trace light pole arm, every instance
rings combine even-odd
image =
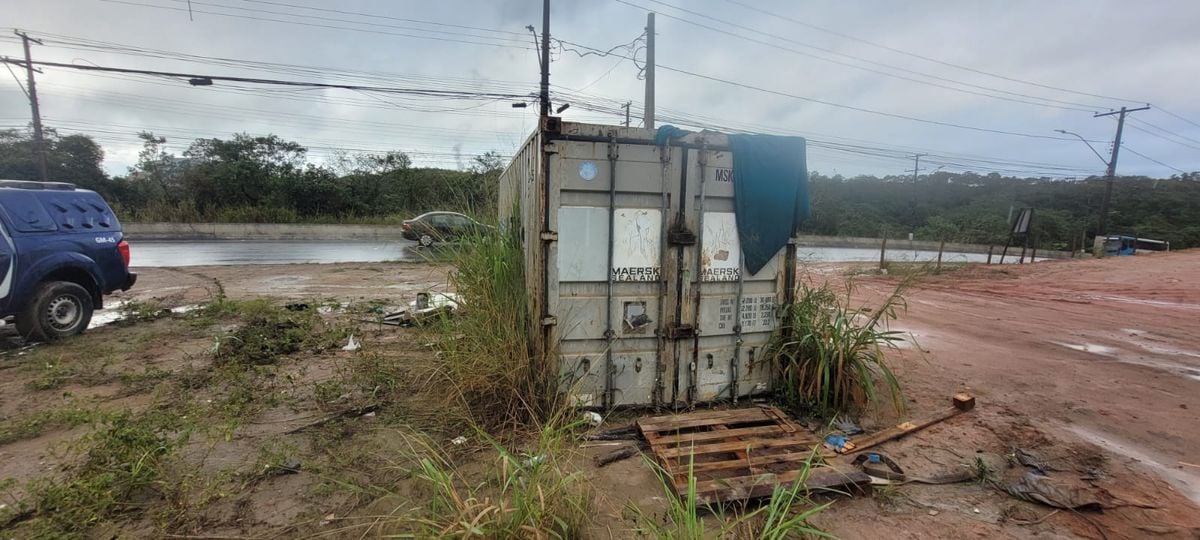
[[[1060,129],[1055,131],[1059,133],[1071,135],[1081,140],[1107,167],[1109,165],[1109,161],[1100,154],[1085,138],[1080,135],[1076,133]]]

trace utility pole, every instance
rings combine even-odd
[[[40,45],[43,43],[39,40],[31,38],[26,34],[18,30],[14,33],[22,38],[27,72],[28,97],[30,102],[34,132],[33,153],[33,159],[41,181],[48,181],[45,144],[38,99],[36,91],[35,70],[32,63],[30,45],[31,41]]]
[[[914,155],[914,161],[913,178],[912,180],[915,185],[917,181],[919,169],[919,158],[927,154],[918,154],[920,153]]]
[[[543,0],[542,29],[541,55],[540,92],[540,116],[544,118],[549,116],[550,112],[549,83],[549,71],[550,57],[549,53],[550,27],[550,0]]]
[[[1113,111],[1106,113],[1095,113],[1094,117],[1118,115],[1118,124],[1111,155],[1106,171],[1106,185],[1101,207],[1098,226],[1098,236],[1107,236],[1107,217],[1114,180],[1124,124],[1127,113],[1150,109],[1149,105],[1134,109],[1123,107],[1118,111]]]
[[[654,99],[655,95],[655,33],[654,12],[647,13],[647,24],[646,28],[647,40],[647,50],[645,74],[645,92],[644,127],[650,129],[655,127],[654,109],[655,105]]]
[[[630,110],[632,102],[628,100],[623,106],[625,112],[625,116],[624,127],[630,127]]]

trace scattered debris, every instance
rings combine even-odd
[[[1008,487],[1006,491],[1013,496],[1023,500],[1047,505],[1052,507],[1073,510],[1102,510],[1104,506],[1097,491],[1081,485],[1073,485],[1067,482],[1042,475],[1029,471],[1016,482]]]
[[[939,412],[914,422],[906,422],[865,437],[851,441],[847,441],[836,449],[837,453],[846,454],[861,451],[892,440],[897,439],[919,430],[938,423],[973,409],[975,404],[975,397],[965,393],[959,393],[954,395],[952,399],[953,407],[945,411]]]
[[[834,419],[833,426],[847,436],[851,436],[864,433],[864,430],[851,420],[840,416]]]
[[[408,309],[387,313],[381,319],[364,321],[404,327],[412,326],[445,316],[449,316],[461,306],[461,297],[454,293],[430,292],[423,292],[417,294],[417,299],[409,303]]]
[[[461,445],[467,442],[468,439],[464,436],[458,436],[451,440],[450,442],[455,445]]]
[[[589,441],[611,441],[641,439],[641,433],[637,425],[631,425],[622,427],[610,429],[596,433],[583,435],[582,440]]]
[[[586,411],[581,414],[581,419],[588,424],[593,427],[597,427],[601,425],[603,421],[603,419],[601,415],[595,412],[590,411]]]
[[[356,351],[361,348],[361,344],[352,333],[349,338],[347,344],[341,349],[344,351]]]
[[[379,404],[371,404],[365,406],[346,409],[333,414],[316,421],[293,429],[284,433],[289,434],[294,434],[309,429],[323,425],[338,419],[356,416],[364,416],[370,413],[376,412],[379,408]]]
[[[1048,471],[1052,471],[1056,469],[1045,464],[1034,455],[1020,448],[1013,447],[1012,452],[1014,457],[1018,463],[1024,466],[1029,467],[1035,472],[1041,475],[1045,476]]]
[[[627,445],[623,447],[608,453],[597,456],[593,459],[597,467],[604,467],[612,463],[626,459],[637,455],[647,448],[643,445]]]

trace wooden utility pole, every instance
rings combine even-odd
[[[541,54],[540,91],[539,97],[540,105],[540,116],[544,118],[549,116],[550,112],[549,83],[549,73],[550,57],[549,53],[550,37],[550,0],[543,0],[542,29]]]
[[[654,129],[655,125],[654,111],[655,107],[654,97],[655,93],[655,33],[654,12],[647,13],[647,24],[646,28],[647,40],[647,49],[645,73],[645,97],[644,101],[645,105],[643,123],[643,127],[650,129]]]
[[[630,115],[631,101],[627,101],[623,106],[625,111],[625,115],[624,126],[629,128],[630,124]]]
[[[1107,236],[1107,217],[1112,191],[1123,130],[1123,126],[1127,113],[1148,110],[1149,106],[1132,109],[1123,107],[1118,111],[1113,111],[1106,113],[1095,113],[1094,117],[1118,115],[1118,124],[1111,155],[1106,172],[1106,185],[1101,207],[1098,223],[1098,236]]]
[[[32,63],[30,45],[31,41],[40,45],[41,41],[30,37],[20,30],[14,32],[22,38],[27,74],[27,91],[31,109],[34,134],[34,138],[32,151],[34,163],[41,181],[48,181],[46,150],[43,128],[41,121],[39,103],[36,91],[35,70]]]

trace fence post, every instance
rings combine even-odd
[[[945,242],[943,238],[940,243],[937,257],[937,261],[935,269],[936,271],[940,271]]]
[[[990,244],[989,243],[989,247],[987,256],[987,260],[986,264],[988,265],[992,264],[992,260],[994,245]]]
[[[879,267],[882,271],[886,266],[885,261],[885,257],[887,242],[887,232],[885,228],[882,232],[883,239],[882,237]]]
[[[1029,261],[1031,264],[1036,262],[1036,257],[1038,242],[1038,238],[1035,234],[1035,236],[1031,250],[1030,260]]]

